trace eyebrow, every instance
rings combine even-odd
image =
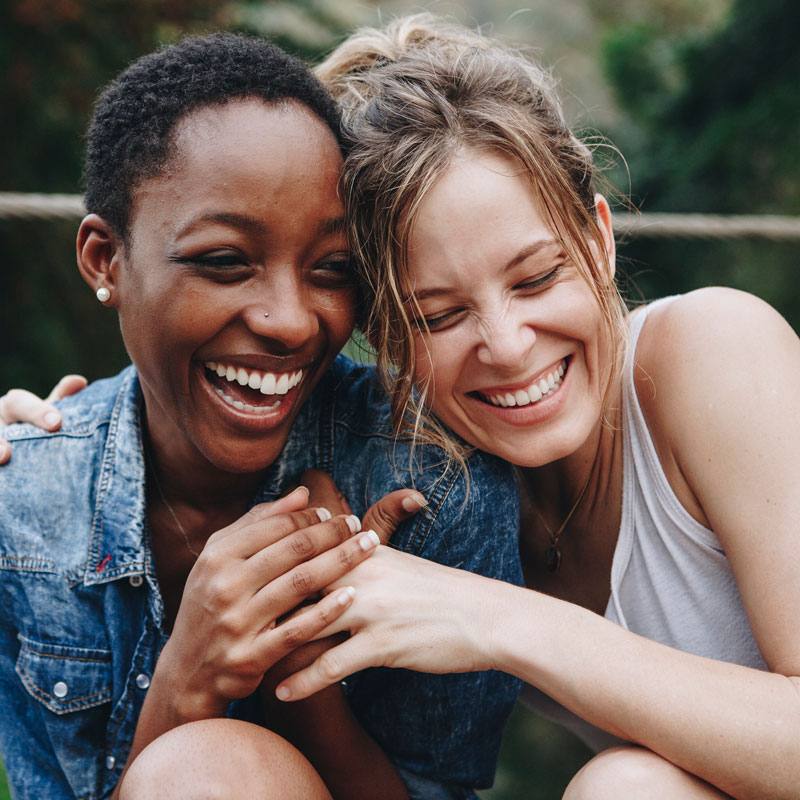
[[[260,219],[248,215],[235,212],[215,212],[213,213],[203,214],[191,220],[179,230],[178,235],[185,235],[191,232],[193,228],[203,223],[217,223],[258,235],[265,235],[266,227]],[[317,227],[318,234],[324,236],[345,232],[346,224],[344,216],[321,221]]]
[[[502,271],[507,272],[526,260],[553,246],[561,246],[555,239],[544,239],[525,246],[504,265]],[[431,297],[436,297],[451,294],[454,290],[449,287],[431,287],[431,288],[415,291],[414,295],[418,301]],[[404,301],[409,300],[411,295],[404,297]]]

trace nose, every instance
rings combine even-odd
[[[302,282],[292,279],[275,284],[252,300],[244,312],[244,319],[250,330],[258,336],[271,340],[282,349],[291,350],[298,350],[316,337],[320,329],[320,320],[313,300],[305,290]]]
[[[483,364],[513,370],[524,364],[525,360],[536,340],[536,331],[529,321],[521,318],[510,309],[505,309],[479,322],[480,330],[480,339],[477,351],[478,361]]]

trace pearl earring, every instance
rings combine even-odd
[[[103,303],[107,302],[110,298],[111,294],[108,288],[104,287],[100,287],[96,292],[96,296],[99,301]]]

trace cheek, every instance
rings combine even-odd
[[[355,324],[355,290],[351,291],[326,292],[315,297],[314,302],[320,316],[324,319],[331,345],[338,351],[346,343],[353,331]]]

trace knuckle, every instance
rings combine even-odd
[[[340,547],[337,551],[337,560],[339,565],[349,570],[355,563],[355,550],[351,547]]]
[[[300,625],[296,622],[292,621],[288,621],[281,626],[281,637],[282,645],[288,650],[293,650],[306,639]]]
[[[306,569],[297,568],[292,573],[291,580],[292,586],[297,593],[302,595],[306,595],[312,592],[315,588],[314,580],[310,572]]]
[[[319,670],[325,679],[331,682],[338,680],[342,677],[341,667],[338,656],[334,650],[328,650],[319,656],[317,662]]]
[[[298,531],[290,538],[290,546],[294,555],[300,557],[307,557],[315,552],[315,546],[312,537],[304,531]]]

